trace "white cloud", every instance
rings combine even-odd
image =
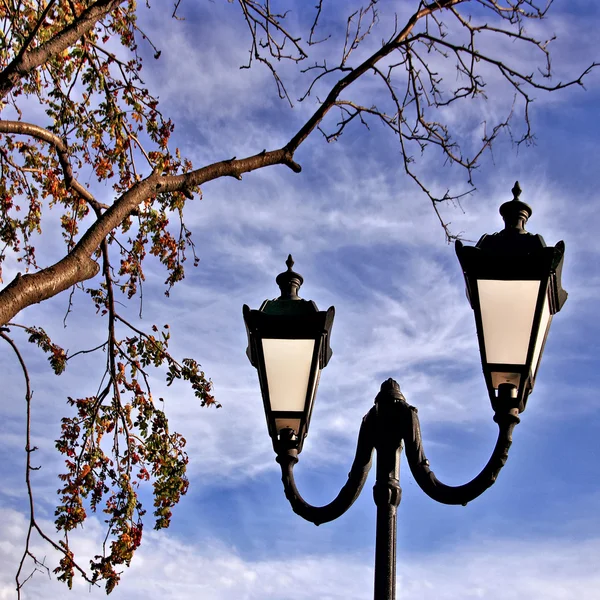
[[[166,533],[145,533],[144,545],[111,597],[131,600],[162,597],[184,600],[188,598],[263,600],[303,600],[316,597],[331,600],[346,598],[361,600],[372,597],[373,558],[369,550],[352,551],[347,548],[332,552],[325,548],[315,548],[314,553],[258,559],[243,556],[233,548],[213,539],[185,543]],[[550,600],[594,600],[600,583],[596,562],[600,549],[600,538],[571,540],[566,538],[492,539],[478,535],[447,548],[425,552],[410,551],[410,540],[400,540],[405,547],[398,549],[398,600],[453,600],[459,597],[492,600]],[[25,524],[24,517],[15,511],[2,510],[3,529],[1,541],[0,598],[14,598],[13,568],[20,550]],[[72,592],[38,572],[24,589],[24,598],[92,598],[104,596],[98,588],[89,592],[87,586],[78,579]],[[88,540],[80,550],[84,556],[92,550],[91,542],[100,535],[100,528],[92,521],[87,528]],[[39,557],[47,552],[36,544],[33,548]],[[49,565],[55,557],[50,554],[47,561]]]

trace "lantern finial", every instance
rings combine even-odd
[[[513,194],[513,200],[519,200],[520,195],[522,191],[521,189],[518,181],[516,181],[511,191]]]
[[[522,191],[517,180],[511,191],[513,195],[513,199],[502,204],[499,211],[503,218],[505,223],[505,230],[511,230],[520,233],[527,233],[524,227],[528,219],[532,213],[531,207],[519,199]]]
[[[279,300],[299,300],[298,291],[304,281],[301,275],[292,270],[294,263],[294,261],[290,253],[286,261],[287,269],[288,270],[281,273],[277,276],[276,281],[280,289],[281,293]]]

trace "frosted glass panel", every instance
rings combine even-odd
[[[546,296],[543,307],[538,334],[534,350],[532,365],[531,370],[533,376],[535,376],[544,340],[551,321],[551,316],[549,306],[549,301],[547,295]]]
[[[533,281],[477,280],[479,294],[487,363],[506,364],[525,364],[527,356],[540,282]]]
[[[305,404],[312,360],[316,340],[296,339],[264,339],[262,340],[271,407],[272,411],[294,411],[303,412]]]

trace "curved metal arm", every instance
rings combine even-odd
[[[416,408],[403,402],[407,417],[403,419],[406,429],[404,435],[406,455],[413,476],[422,490],[433,499],[441,503],[452,505],[465,505],[480,495],[494,483],[500,471],[506,462],[509,449],[512,443],[512,432],[516,424],[520,422],[517,408],[509,408],[505,414],[496,413],[494,420],[498,423],[499,431],[497,442],[489,461],[480,473],[472,480],[464,485],[456,486],[448,486],[439,481],[429,466],[429,462],[425,456],[422,446],[421,431]]]
[[[296,486],[293,474],[293,467],[298,462],[297,449],[283,440],[276,459],[281,466],[283,483],[286,497],[289,501],[294,512],[303,518],[317,525],[334,520],[346,512],[358,497],[363,487],[370,469],[375,442],[375,425],[376,413],[374,407],[364,416],[359,433],[355,458],[348,476],[348,480],[333,501],[324,506],[318,507],[310,505],[302,498]]]

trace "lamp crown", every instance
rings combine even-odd
[[[298,291],[304,280],[300,274],[292,270],[294,263],[294,261],[290,253],[286,261],[287,270],[281,273],[277,276],[276,281],[280,289],[281,293],[279,300],[299,300]]]
[[[526,233],[524,227],[527,221],[532,214],[532,210],[530,206],[519,199],[522,191],[518,181],[516,181],[511,191],[513,195],[513,200],[501,204],[499,211],[505,223],[505,230],[516,230],[520,233]]]

